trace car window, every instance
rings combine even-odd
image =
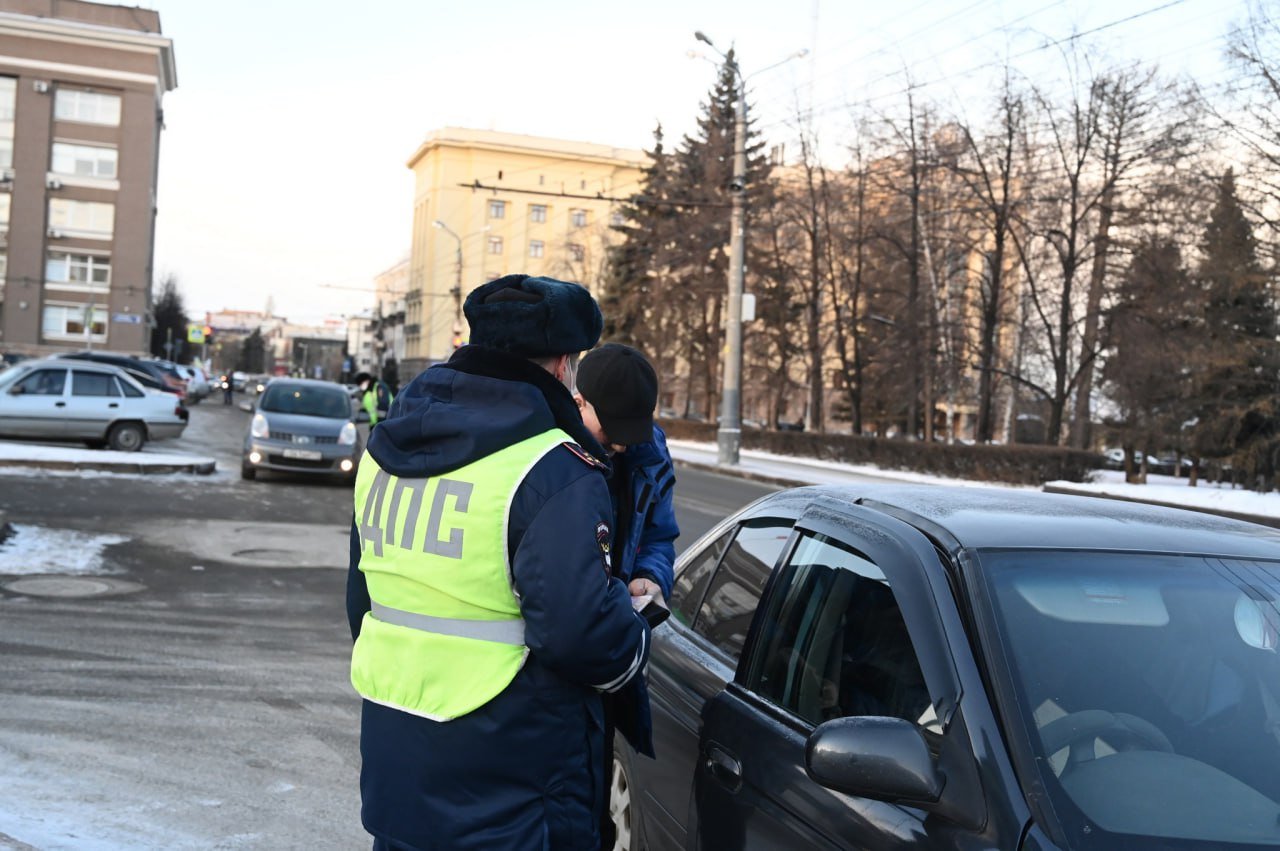
[[[791,532],[792,522],[777,519],[752,520],[740,527],[713,577],[694,623],[695,629],[736,661],[745,642],[751,621],[772,568],[782,553]]]
[[[21,394],[34,395],[61,395],[64,389],[67,369],[38,369],[17,383],[14,387],[21,388]]]
[[[117,379],[117,385],[120,391],[122,391],[124,396],[129,397],[142,397],[146,395],[131,383],[132,382]]]
[[[72,370],[72,396],[90,396],[99,397],[120,395],[113,376],[105,373],[88,372]]]
[[[289,414],[345,419],[351,417],[351,405],[346,395],[340,388],[294,384],[273,384],[268,386],[258,407],[261,411]]]
[[[720,536],[684,565],[675,579],[668,603],[674,618],[687,625],[691,625],[701,602],[710,578],[734,530],[731,529]]]
[[[816,725],[831,719],[850,716],[884,716],[904,719],[939,733],[927,687],[900,610],[883,572],[872,562],[845,545],[821,534],[804,535],[779,575],[748,670],[746,685],[762,697]]]

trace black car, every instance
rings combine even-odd
[[[127,370],[145,386],[153,387],[176,395],[185,399],[185,383],[177,373],[162,366],[159,362],[116,353],[87,350],[78,352],[56,355],[61,358],[84,360],[113,365]],[[150,380],[145,381],[139,377],[139,373],[147,375]]]
[[[722,523],[680,557],[671,600],[672,618],[654,632],[649,674],[657,760],[617,745],[613,803],[622,847],[732,849],[1218,849],[1280,846],[1280,531],[1175,509],[1015,491],[869,485],[794,489],[769,496]]]

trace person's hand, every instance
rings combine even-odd
[[[640,597],[648,595],[665,605],[661,588],[658,584],[650,579],[642,577],[639,577],[631,580],[628,586],[629,592],[632,597]]]

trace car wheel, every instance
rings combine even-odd
[[[142,425],[138,423],[118,423],[111,428],[107,440],[111,450],[131,452],[140,450],[144,444],[146,439],[145,431]]]
[[[246,465],[242,465],[241,472],[241,479],[251,481],[256,478],[256,469],[253,468]]]
[[[615,742],[609,798],[609,813],[615,827],[615,839],[612,851],[637,851],[641,848],[638,806],[632,784],[633,770],[630,750],[622,741]]]

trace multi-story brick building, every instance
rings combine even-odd
[[[406,377],[432,362],[445,359],[468,334],[460,307],[466,292],[485,281],[507,274],[520,272],[575,281],[596,292],[618,214],[616,199],[636,193],[647,159],[644,152],[595,144],[471,129],[446,128],[430,134],[407,163],[415,174],[414,216],[405,322]]]
[[[0,350],[39,354],[91,346],[143,354],[149,347],[157,173],[163,96],[177,86],[172,40],[162,35],[157,11],[72,0],[0,0],[0,284]]]

